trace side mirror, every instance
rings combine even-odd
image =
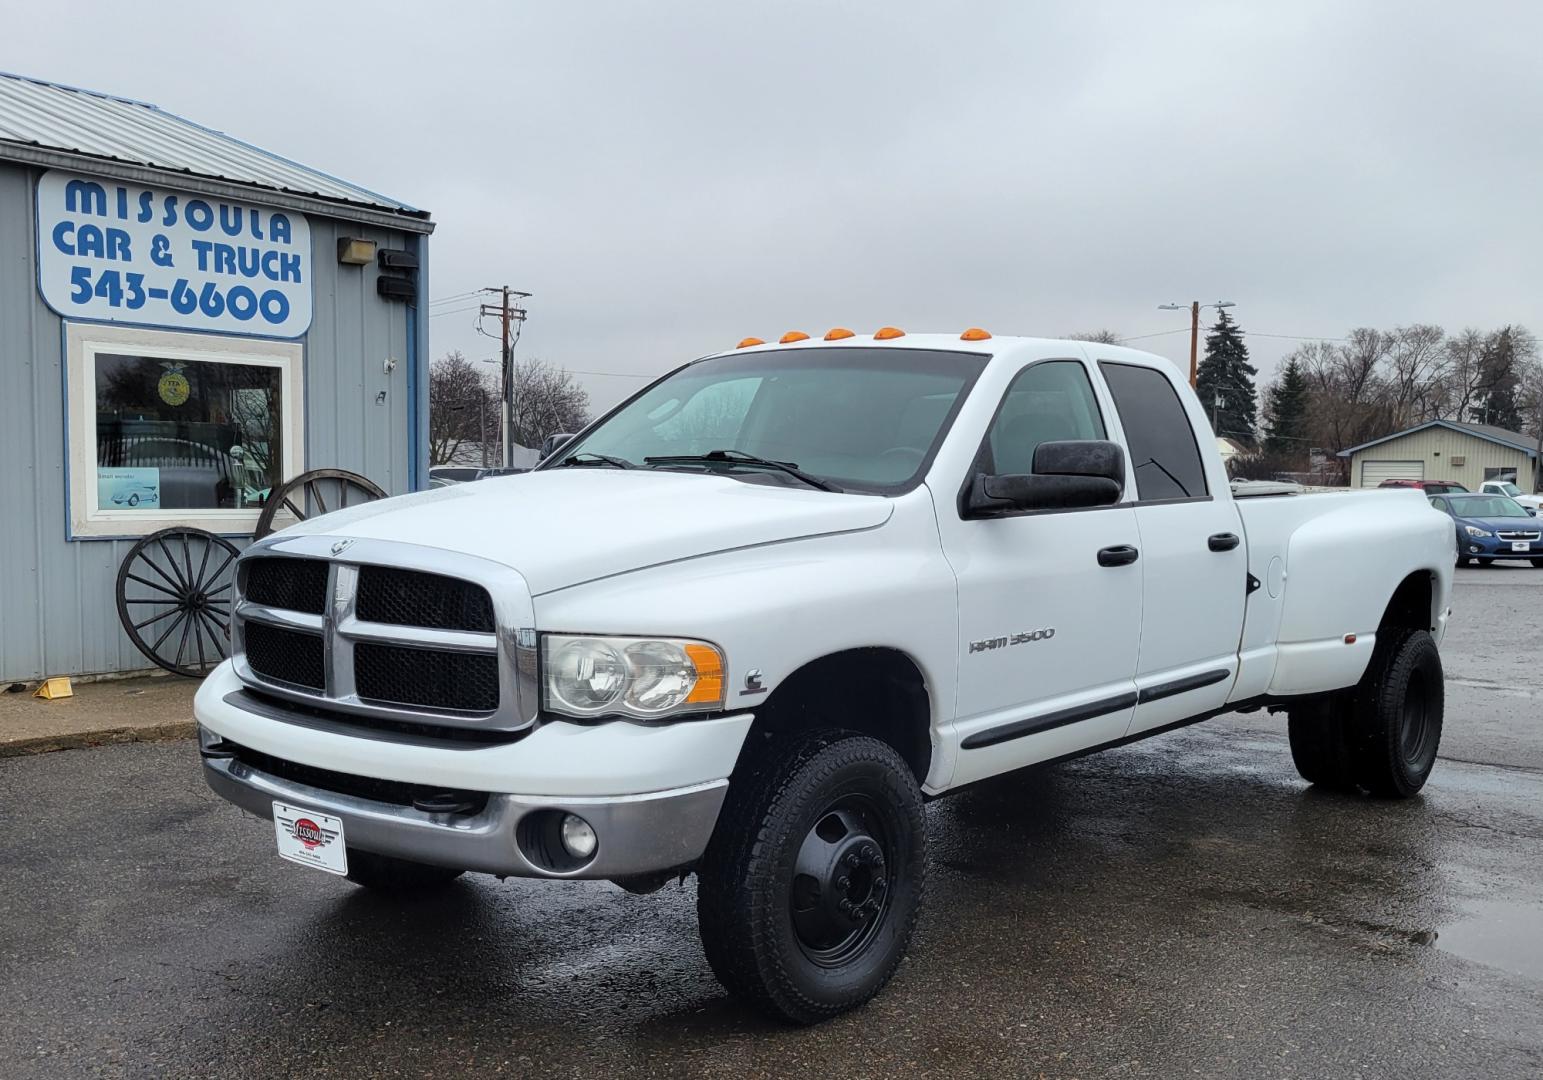
[[[1124,485],[1124,453],[1116,443],[1100,440],[1071,440],[1041,443],[1035,450],[1032,474],[975,475],[964,498],[966,517],[982,517],[1005,512],[1050,509],[1069,509],[1111,505],[1119,501]]]
[[[547,436],[543,441],[540,448],[540,459],[544,460],[559,450],[575,437],[573,433],[555,433]]]
[[[1536,517],[1538,513],[1537,509],[1533,508],[1525,508],[1528,515],[1532,517]]]

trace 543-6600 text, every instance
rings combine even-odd
[[[166,302],[179,314],[187,315],[198,311],[211,318],[227,314],[243,322],[257,317],[270,324],[281,325],[289,315],[290,305],[288,297],[278,290],[266,290],[260,293],[245,285],[236,285],[223,290],[215,282],[205,282],[197,290],[184,278],[178,278],[169,289],[146,285],[143,274],[108,269],[93,277],[90,267],[76,266],[71,269],[71,301],[76,304],[86,304],[94,297],[105,299],[110,306],[138,310],[149,301]]]

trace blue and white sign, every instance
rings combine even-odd
[[[98,508],[102,510],[121,509],[160,509],[160,469],[156,467],[118,468],[98,467]]]
[[[312,319],[311,240],[305,216],[209,197],[124,184],[52,170],[39,180],[37,198],[39,285],[46,304],[63,317],[182,329],[289,338],[304,335]]]

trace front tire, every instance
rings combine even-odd
[[[419,863],[363,850],[350,849],[347,854],[347,879],[372,891],[395,894],[408,894],[426,892],[445,886],[462,874],[461,870]]]
[[[1428,630],[1389,629],[1379,634],[1372,660],[1357,692],[1355,726],[1358,782],[1376,796],[1391,798],[1410,798],[1424,786],[1436,762],[1444,718],[1444,674],[1437,645]]]
[[[1530,562],[1533,568],[1543,569],[1543,557],[1535,557],[1530,559]]]
[[[919,911],[925,875],[925,822],[918,782],[895,750],[878,740],[848,732],[826,731],[796,736],[749,776],[734,782],[699,870],[698,915],[704,951],[715,974],[729,992],[794,1025],[816,1023],[865,1003],[885,986],[902,960]]]

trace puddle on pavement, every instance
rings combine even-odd
[[[1483,901],[1472,901],[1464,906],[1465,916],[1461,921],[1440,928],[1435,945],[1463,958],[1543,981],[1543,908],[1530,904]]]

